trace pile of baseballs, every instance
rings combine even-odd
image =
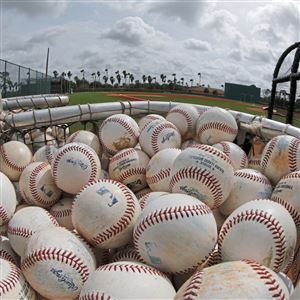
[[[294,258],[300,231],[300,140],[287,134],[273,137],[258,153],[247,153],[236,142],[239,128],[235,119],[229,111],[214,107],[201,112],[191,105],[179,105],[172,108],[166,116],[151,114],[136,120],[124,114],[116,114],[99,123],[98,132],[82,130],[73,133],[63,142],[31,147],[15,139],[0,146],[0,299],[221,299],[288,299],[293,293],[293,284],[287,275]],[[45,134],[61,138],[62,132],[53,129]],[[35,141],[42,142],[41,131],[35,130]],[[258,167],[252,168],[254,158]]]

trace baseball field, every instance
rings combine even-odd
[[[70,105],[89,103],[96,103],[122,101],[140,101],[144,100],[155,101],[168,101],[204,105],[221,107],[252,114],[260,116],[266,116],[266,112],[263,108],[263,105],[255,104],[227,99],[210,97],[200,95],[182,94],[161,93],[137,92],[121,92],[118,91],[114,92],[85,92],[75,93],[70,96]],[[277,110],[278,115],[274,115],[273,119],[285,123],[285,116],[286,112]],[[300,114],[295,114],[294,119],[294,124],[296,127],[300,127]]]

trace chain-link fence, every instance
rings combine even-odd
[[[46,79],[46,74],[32,69],[27,67],[25,67],[0,59],[0,88],[2,92],[2,97],[7,98],[5,97],[21,96],[30,95],[45,94],[49,94],[51,91],[51,83],[52,77],[48,75]]]

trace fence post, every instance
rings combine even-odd
[[[4,67],[3,82],[3,96],[6,97],[6,92],[7,92],[6,88],[6,84],[7,68],[7,61],[5,61],[4,63]]]
[[[17,89],[18,87],[18,91],[21,95],[21,91],[20,78],[20,68],[21,68],[19,64],[18,69],[18,85]]]

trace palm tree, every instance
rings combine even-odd
[[[96,78],[96,74],[94,71],[91,75],[94,80],[93,85],[93,89],[95,89]]]
[[[201,73],[200,72],[198,73],[199,79],[199,86],[201,86]]]
[[[108,78],[108,69],[106,68],[105,70],[107,78]]]
[[[69,94],[71,91],[71,79],[72,75],[71,71],[68,71],[67,74],[68,79],[69,79],[68,86]]]
[[[80,72],[83,74],[82,80],[86,79],[85,78],[85,70],[83,68]]]
[[[121,81],[121,75],[119,74],[119,70],[118,73],[116,72],[117,73],[116,78],[118,82],[118,85],[120,85]]]
[[[192,88],[193,84],[194,79],[190,79],[191,85]]]
[[[133,83],[134,79],[134,78],[133,74],[130,74],[129,77],[131,84]]]
[[[149,74],[147,78],[149,84],[151,85],[153,79]]]
[[[126,70],[123,70],[122,73],[124,77],[124,82],[126,86],[126,82],[127,74]]]
[[[108,79],[108,78],[105,74],[103,77],[103,79],[105,83],[106,86]]]
[[[166,75],[162,74],[160,74],[160,77],[163,84],[166,82]]]
[[[63,85],[65,85],[64,82],[65,84],[65,79],[64,81],[66,74],[65,72],[62,72],[60,76],[61,78],[60,82],[61,88],[61,93],[65,92],[63,90]]]
[[[53,72],[54,78],[57,78],[59,73],[55,70]]]
[[[112,75],[110,78],[110,81],[112,85],[112,87],[115,81],[115,79]]]
[[[144,85],[147,79],[146,75],[142,75],[142,80]]]
[[[101,83],[101,76],[100,78],[101,74],[100,71],[97,71],[97,76],[100,83]]]
[[[182,87],[184,84],[184,78],[183,77],[179,80],[181,80]]]

